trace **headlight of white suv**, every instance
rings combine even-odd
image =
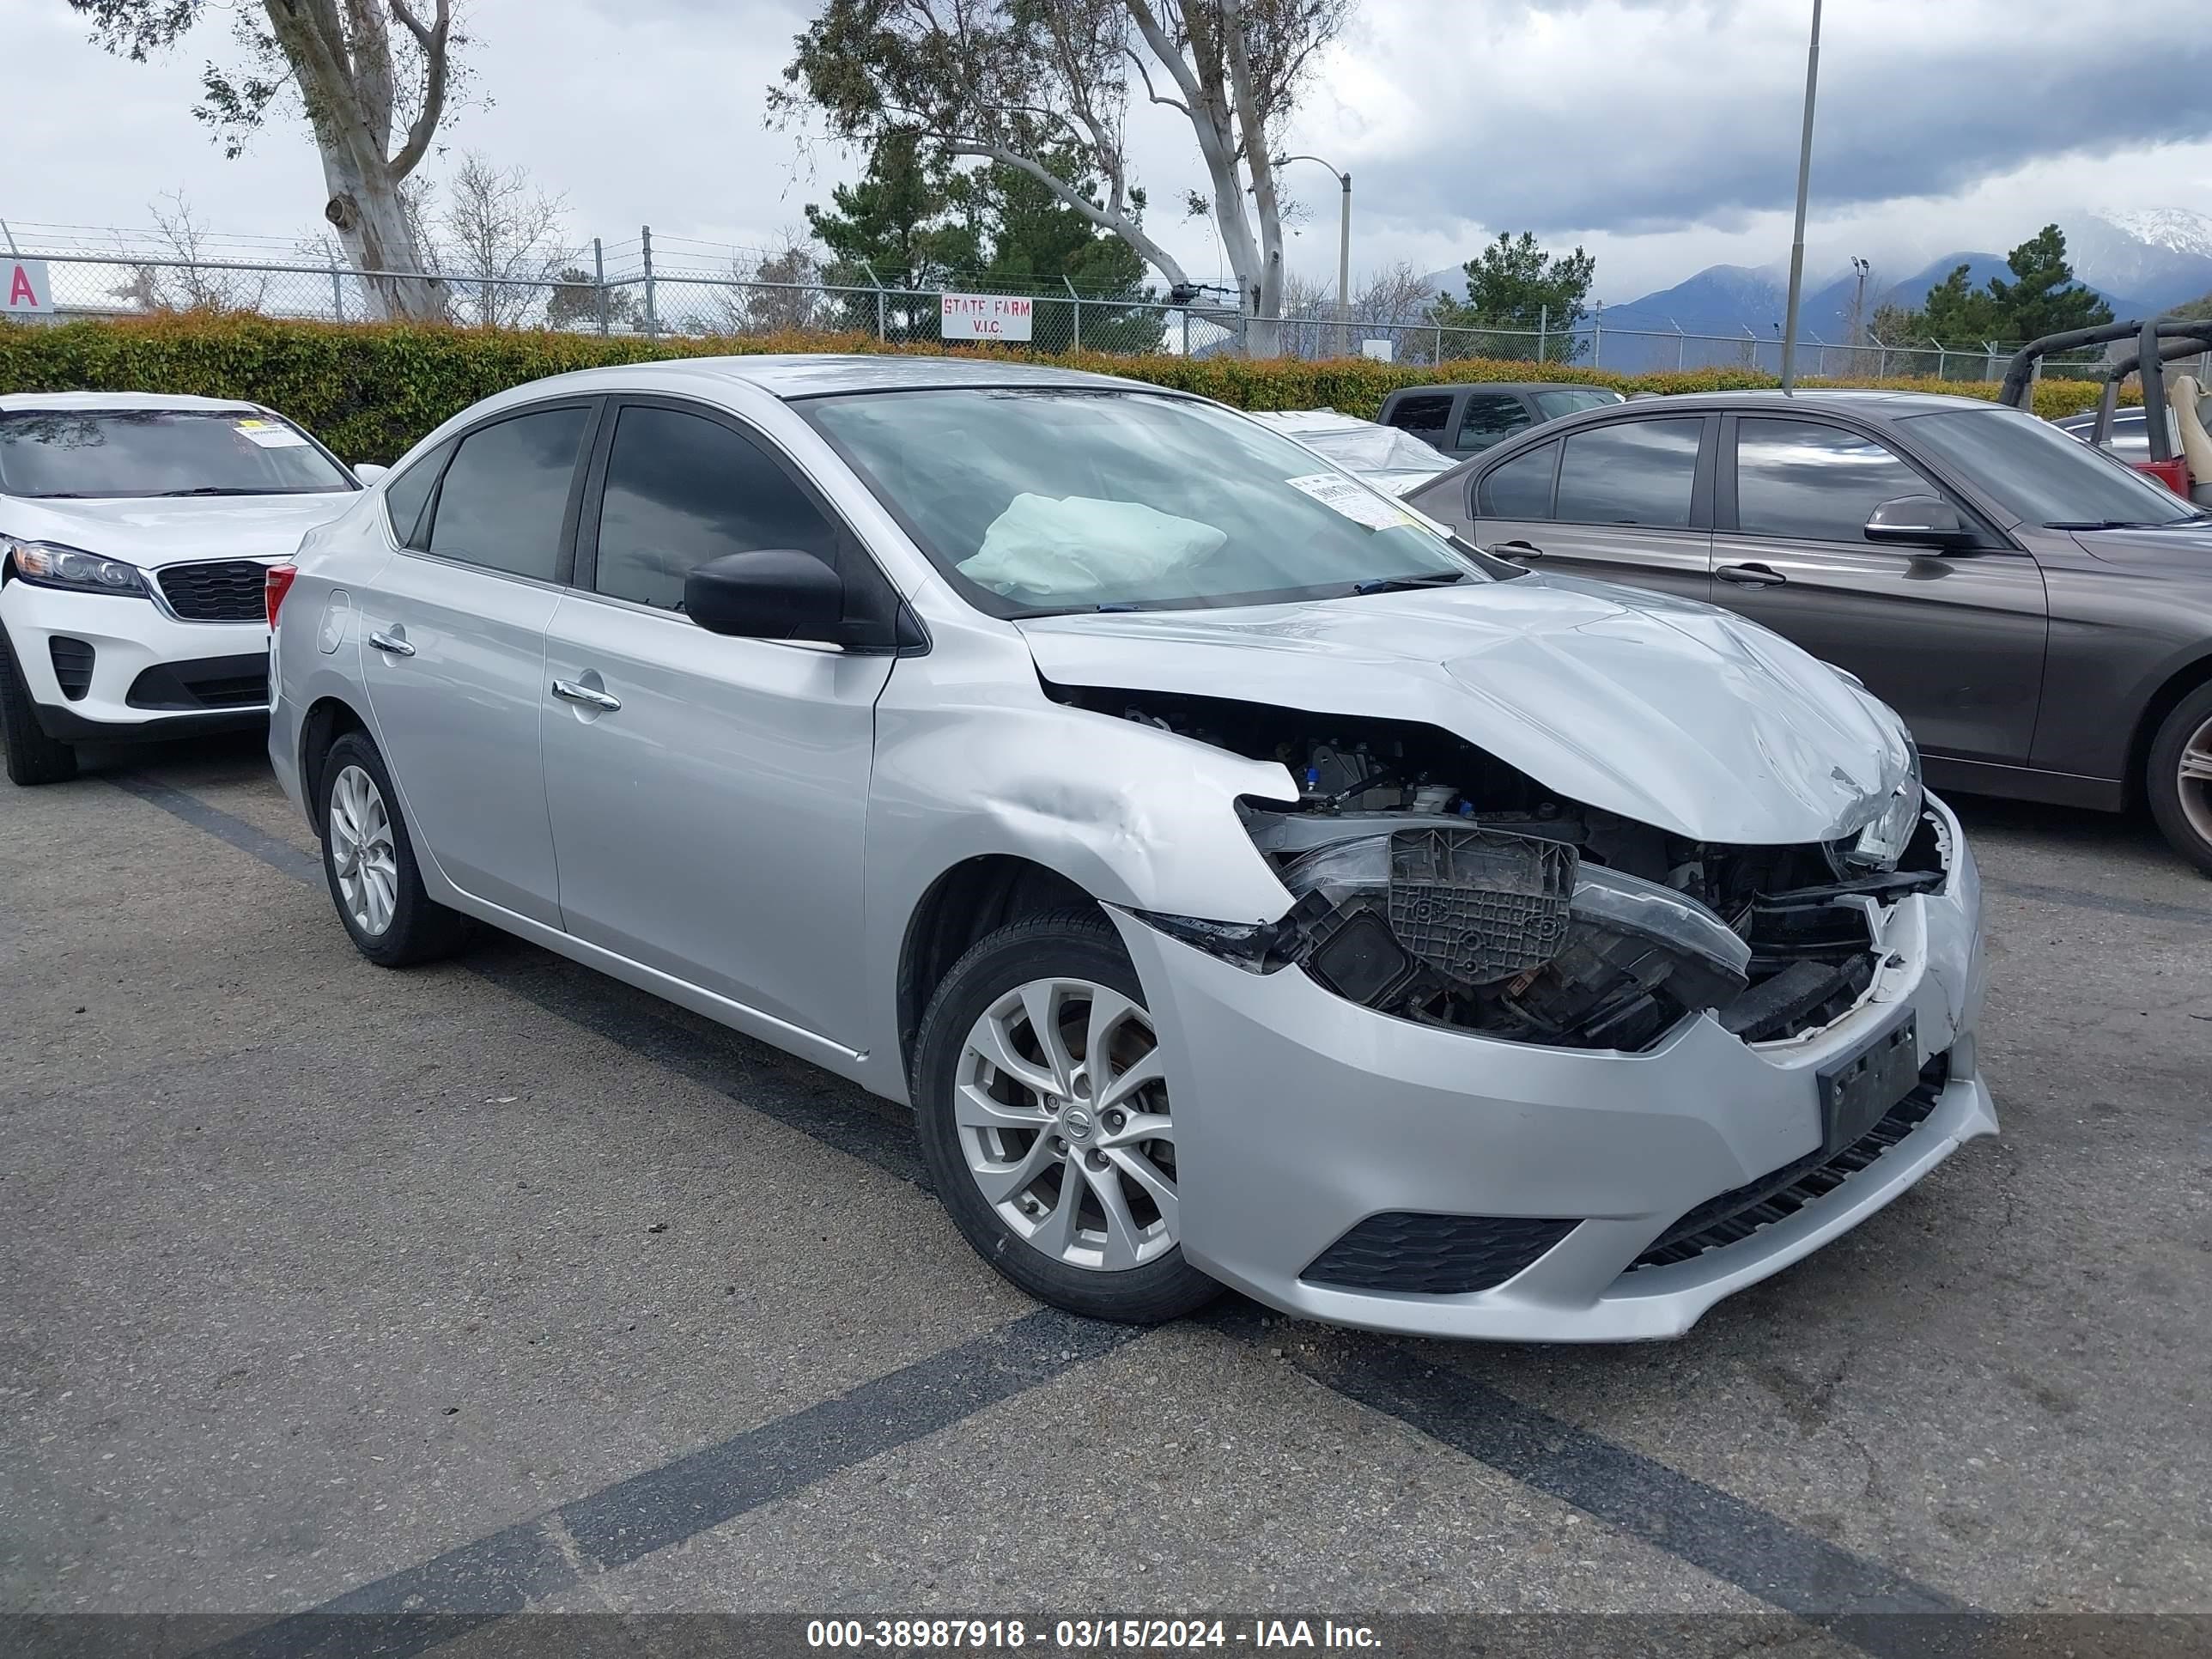
[[[132,564],[56,544],[0,538],[0,555],[8,560],[18,577],[34,585],[72,591],[150,597],[144,573]]]

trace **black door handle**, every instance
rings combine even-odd
[[[1501,556],[1513,562],[1520,562],[1544,556],[1544,550],[1523,539],[1516,538],[1494,544],[1486,550],[1496,556]]]
[[[1718,579],[1734,585],[1750,586],[1771,586],[1786,584],[1787,577],[1762,563],[1721,565],[1713,573]]]

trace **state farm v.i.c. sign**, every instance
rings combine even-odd
[[[941,295],[941,337],[946,339],[974,339],[1027,342],[1031,339],[1033,301],[1021,296],[945,293]]]

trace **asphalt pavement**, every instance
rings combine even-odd
[[[1380,1621],[1399,1651],[1489,1643],[1574,1652],[1659,1629],[1667,1651],[1922,1652],[1931,1628],[1976,1642],[2212,1641],[2212,894],[2139,820],[1960,801],[1984,870],[1994,981],[1981,1052],[2004,1125],[1838,1244],[1717,1308],[1684,1340],[1627,1348],[1504,1347],[1397,1341],[1281,1320],[1235,1297],[1196,1320],[1141,1334],[1041,1311],[971,1255],[927,1193],[905,1114],[816,1070],[533,947],[490,938],[453,963],[392,974],[360,960],[331,913],[310,835],[245,743],[99,754],[75,783],[0,793],[0,1596],[18,1644],[283,1655],[329,1637],[316,1613],[418,1618],[386,1651],[498,1652],[540,1612],[927,1619],[1227,1615],[1229,1646],[1259,1644],[1258,1616]],[[601,1650],[702,1651],[719,1627],[603,1618]],[[1386,1626],[1413,1615],[1480,1615],[1489,1623]]]

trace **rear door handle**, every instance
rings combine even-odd
[[[553,695],[564,700],[609,712],[618,710],[622,705],[618,698],[603,690],[571,681],[556,679],[550,686]]]
[[[1523,539],[1512,539],[1494,544],[1487,550],[1495,556],[1517,560],[1544,557],[1544,550]]]
[[[1713,572],[1717,579],[1735,585],[1750,586],[1771,586],[1786,584],[1788,578],[1762,563],[1721,565]]]
[[[401,657],[411,657],[416,654],[416,648],[402,636],[379,632],[371,632],[368,636],[368,641],[375,649]]]

